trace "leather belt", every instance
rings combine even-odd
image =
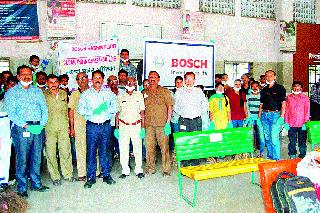
[[[121,119],[119,119],[120,122],[126,125],[136,125],[142,122],[140,121],[142,120],[137,120],[136,122],[132,123],[128,123],[124,121]]]
[[[26,121],[27,125],[40,125],[40,121]]]
[[[185,118],[181,117],[182,119],[189,120],[193,120],[201,118],[202,117],[198,116],[194,118]]]
[[[98,123],[92,122],[88,120],[87,122],[88,124],[99,125],[104,125],[111,122],[109,121],[111,120],[106,120],[106,121],[102,123]]]

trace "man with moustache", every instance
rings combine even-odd
[[[66,181],[73,182],[74,180],[72,172],[73,172],[70,140],[68,132],[69,125],[68,114],[68,105],[67,101],[68,97],[66,92],[58,87],[60,83],[57,76],[50,74],[48,77],[47,84],[49,89],[44,92],[48,109],[49,116],[48,117],[48,123],[46,127],[46,144],[47,164],[50,175],[54,186],[61,186],[61,179],[58,165],[57,152],[56,148],[58,143],[58,150],[60,158],[60,163],[61,171],[63,176]]]
[[[35,85],[43,91],[45,91],[47,88],[47,84],[46,86],[47,80],[47,74],[45,72],[42,71],[38,72],[36,74],[36,82],[38,83]]]
[[[170,157],[169,148],[169,135],[171,134],[171,130],[170,123],[174,101],[173,102],[173,98],[168,89],[162,87],[158,84],[160,80],[159,74],[155,71],[150,71],[148,79],[150,84],[149,88],[145,93],[145,114],[146,136],[146,150],[147,154],[146,159],[146,173],[151,175],[156,172],[155,164],[156,156],[156,144],[158,143],[160,147],[162,156],[162,172],[163,176],[169,176],[171,173]]]
[[[130,62],[129,57],[129,51],[126,49],[122,49],[120,55],[120,61],[119,70],[123,70],[127,72],[127,76],[135,77],[136,79],[137,75],[137,68]],[[120,77],[119,80],[120,82]]]
[[[41,132],[48,120],[48,110],[43,92],[38,88],[32,85],[32,69],[26,65],[18,66],[17,75],[19,81],[18,85],[10,89],[5,95],[4,105],[10,119],[13,123],[12,134],[13,140],[15,144],[16,156],[16,174],[18,194],[23,197],[28,197],[28,164],[26,163],[30,162],[30,171],[29,169],[31,184],[31,189],[33,190],[42,192],[47,191],[48,187],[42,185],[40,173],[41,155],[43,145]]]
[[[91,188],[96,182],[96,175],[97,165],[96,154],[98,149],[103,179],[103,181],[110,185],[116,183],[110,175],[111,167],[111,161],[110,138],[112,130],[111,129],[110,120],[118,110],[117,100],[115,95],[109,90],[103,87],[104,77],[104,73],[98,70],[92,73],[92,82],[93,86],[82,93],[80,97],[78,108],[78,113],[86,118],[86,131],[87,153],[87,181],[84,186],[84,188]]]
[[[76,109],[77,109],[80,97],[83,92],[89,88],[88,83],[88,77],[85,72],[81,72],[76,75],[76,80],[79,87],[76,91],[72,92],[68,105],[69,111],[70,134],[71,137],[75,137],[75,141],[76,157],[77,162],[78,180],[81,181],[86,181],[86,121],[84,117],[78,113]]]

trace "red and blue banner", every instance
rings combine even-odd
[[[10,0],[4,1],[0,0],[0,40],[39,40],[39,28],[37,10],[37,0]]]

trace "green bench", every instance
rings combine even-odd
[[[254,172],[258,170],[258,165],[261,163],[270,162],[273,160],[268,160],[261,158],[253,158],[254,149],[253,140],[253,133],[251,127],[243,127],[241,128],[236,128],[220,130],[185,132],[174,133],[174,138],[176,159],[178,166],[178,175],[179,191],[180,197],[193,207],[196,205],[196,201],[198,186],[198,181],[238,174],[252,172],[252,183],[254,183]],[[195,159],[199,159],[213,157],[221,157],[229,155],[240,154],[243,153],[251,153],[251,158],[239,160],[235,160],[224,162],[194,166],[181,167],[181,161]],[[194,181],[193,197],[192,201],[183,195],[182,176],[186,176]]]
[[[316,145],[320,144],[320,121],[310,121],[306,123],[307,131],[307,138],[311,145],[312,152],[313,151],[315,150],[320,151],[320,149],[315,149],[315,145]]]

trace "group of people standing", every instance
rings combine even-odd
[[[48,75],[44,72],[36,72],[32,66],[23,65],[18,67],[16,79],[3,73],[1,78],[5,89],[2,93],[3,105],[0,109],[0,121],[5,131],[1,131],[1,151],[7,154],[1,159],[3,182],[7,184],[10,158],[7,151],[11,145],[11,134],[16,154],[16,175],[18,194],[24,197],[28,197],[28,177],[30,177],[31,189],[42,192],[49,189],[41,183],[40,167],[42,160],[43,147],[45,147],[47,166],[54,186],[62,185],[62,180],[72,182],[76,180],[73,176],[72,156],[70,138],[75,138],[75,147],[78,181],[85,181],[84,188],[91,188],[96,182],[97,177],[102,177],[107,184],[115,184],[114,180],[110,174],[113,158],[119,155],[122,171],[119,178],[124,179],[130,175],[129,159],[130,153],[135,159],[134,173],[139,178],[156,173],[156,148],[158,144],[161,150],[162,172],[163,176],[171,175],[171,162],[170,151],[174,156],[173,141],[168,138],[173,132],[210,130],[251,126],[256,130],[255,139],[260,152],[258,157],[263,157],[265,145],[267,146],[267,158],[280,160],[280,130],[283,124],[289,132],[289,157],[297,157],[296,144],[298,140],[300,153],[299,157],[304,157],[306,150],[306,139],[305,122],[309,121],[310,105],[308,97],[302,94],[302,82],[292,82],[292,94],[287,96],[284,87],[276,83],[276,73],[270,69],[261,77],[260,82],[252,80],[249,74],[244,74],[241,79],[234,80],[234,87],[228,86],[228,74],[217,74],[214,93],[208,99],[201,88],[195,86],[196,76],[193,72],[186,72],[184,76],[176,76],[175,81],[175,88],[171,91],[159,85],[160,75],[155,71],[149,71],[148,78],[143,81],[143,89],[140,93],[137,83],[135,68],[129,61],[129,51],[122,49],[119,76],[110,75],[107,79],[107,85],[104,85],[105,74],[98,70],[92,73],[92,86],[90,87],[87,73],[81,72],[76,75],[78,89],[70,92],[68,86],[68,75],[57,76],[52,74]],[[188,161],[183,166],[199,164],[197,161]],[[35,60],[39,65],[39,58],[30,58],[30,65]],[[141,168],[144,157],[146,161],[145,169]],[[3,149],[4,144],[9,147]],[[58,162],[60,163],[61,177]]]

